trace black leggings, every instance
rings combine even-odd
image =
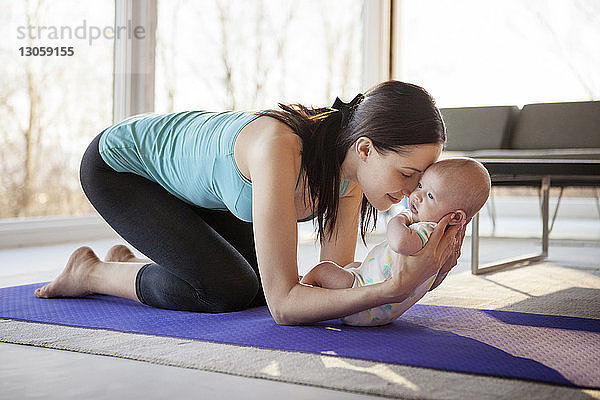
[[[129,243],[153,261],[141,268],[136,278],[136,295],[141,302],[150,306],[169,309],[211,313],[238,311],[246,308],[266,305],[257,264],[252,223],[241,221],[228,211],[212,210],[193,206],[173,196],[157,183],[132,173],[116,172],[104,162],[99,153],[99,140],[102,133],[91,142],[82,159],[80,173],[82,188],[92,205],[114,230]]]

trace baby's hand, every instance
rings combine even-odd
[[[408,226],[413,223],[411,216],[406,212],[402,212],[391,218],[388,223],[388,227],[391,224],[401,224],[407,226]]]
[[[386,236],[391,249],[397,253],[405,255],[410,255],[419,251],[422,247],[422,242],[420,238],[413,230],[408,227],[412,221],[409,220],[409,216],[402,214],[400,214],[390,220],[387,226]]]

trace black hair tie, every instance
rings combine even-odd
[[[352,117],[356,107],[360,104],[364,98],[364,94],[358,93],[351,102],[345,103],[337,96],[331,108],[335,109],[341,112],[341,122],[340,127],[342,128],[346,127]]]

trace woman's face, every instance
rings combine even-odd
[[[428,144],[407,146],[405,152],[401,153],[389,152],[385,155],[378,154],[369,138],[358,138],[356,148],[361,162],[357,168],[357,180],[369,202],[379,211],[384,211],[388,209],[394,204],[399,202],[404,196],[408,196],[416,187],[425,169],[437,160],[442,150],[442,144]]]

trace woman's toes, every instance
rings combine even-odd
[[[47,285],[44,286],[35,290],[34,294],[39,298],[47,298]]]

